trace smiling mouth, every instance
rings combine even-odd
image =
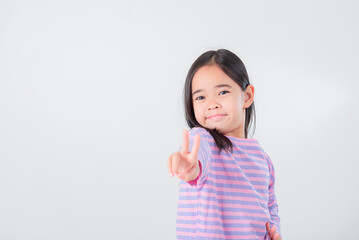
[[[217,114],[219,115],[214,115],[207,118],[207,119],[214,120],[219,120],[223,118],[223,117],[227,115],[224,114]]]

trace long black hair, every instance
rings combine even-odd
[[[233,152],[233,146],[231,141],[226,136],[222,134],[216,129],[209,129],[202,126],[196,120],[193,107],[192,94],[192,81],[195,74],[201,67],[211,65],[218,65],[222,70],[228,76],[239,85],[244,92],[250,83],[246,69],[243,63],[239,57],[231,51],[224,49],[220,49],[216,51],[208,51],[199,56],[192,65],[188,72],[185,83],[183,95],[184,95],[185,116],[187,124],[190,128],[197,127],[205,128],[213,137],[220,151],[224,150]],[[245,138],[248,138],[248,132],[253,120],[255,124],[255,107],[253,101],[252,104],[245,111]]]

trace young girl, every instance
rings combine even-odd
[[[175,176],[181,179],[177,219],[177,239],[268,239],[281,240],[280,219],[278,215],[278,206],[275,194],[275,174],[272,161],[262,148],[257,140],[247,138],[249,125],[254,117],[254,87],[249,82],[247,71],[241,60],[233,53],[224,49],[216,51],[208,51],[201,55],[192,65],[187,75],[184,90],[185,112],[190,131],[184,130],[181,150],[171,155],[168,160],[168,170],[171,176]]]

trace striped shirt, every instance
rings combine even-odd
[[[274,225],[280,235],[280,219],[278,215],[278,206],[274,190],[275,176],[273,164],[271,160],[261,147],[258,141],[254,139],[244,139],[228,136],[233,145],[233,154],[224,150],[220,153],[212,135],[203,128],[195,127],[189,131],[189,151],[191,151],[195,135],[199,134],[201,138],[200,148],[198,154],[198,158],[201,171],[197,179],[189,182],[181,180],[176,225],[177,239],[238,239],[242,240],[269,239],[266,229],[266,222],[270,221],[270,227]]]

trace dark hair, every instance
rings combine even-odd
[[[192,80],[194,75],[201,67],[215,64],[219,66],[225,74],[238,84],[244,92],[249,84],[250,86],[248,75],[245,66],[239,57],[230,51],[225,49],[220,49],[216,51],[208,51],[199,56],[192,65],[187,75],[184,87],[184,101],[186,122],[190,128],[197,127],[205,128],[213,137],[220,151],[224,150],[233,152],[233,146],[230,140],[216,129],[209,129],[202,126],[196,120],[193,107],[192,94]],[[248,132],[250,125],[255,118],[255,107],[253,101],[252,104],[245,111],[245,138],[248,138]]]

